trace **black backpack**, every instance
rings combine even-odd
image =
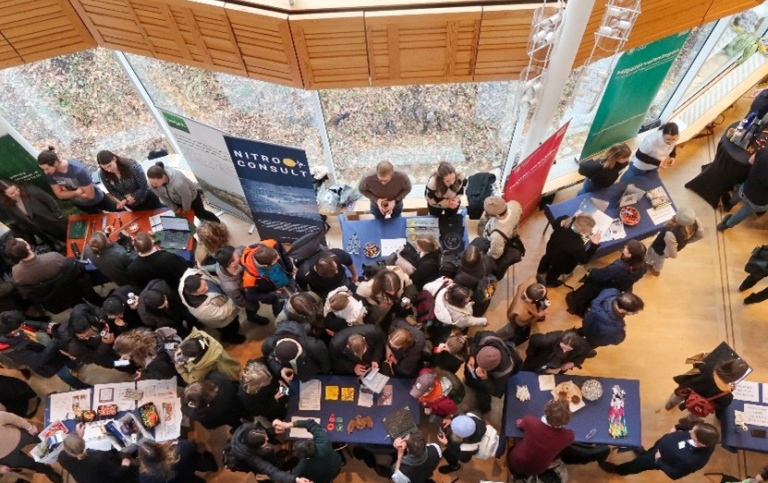
[[[304,263],[327,248],[327,244],[325,234],[321,229],[313,232],[303,235],[294,241],[287,253],[294,262],[294,266],[299,267]]]
[[[744,269],[747,273],[754,274],[763,274],[768,273],[768,245],[763,245],[754,249]]]
[[[496,176],[490,173],[476,173],[468,178],[468,183],[466,193],[468,202],[467,211],[469,218],[475,220],[480,219],[484,210],[483,204],[485,199],[493,194],[493,186],[496,180]]]

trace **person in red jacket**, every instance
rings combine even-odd
[[[510,472],[514,475],[538,475],[546,471],[557,456],[567,447],[573,443],[575,436],[573,431],[562,427],[571,420],[571,413],[568,402],[564,399],[556,399],[548,402],[544,409],[545,422],[529,414],[516,421],[516,426],[524,432],[524,437],[511,448],[508,454],[508,463]]]

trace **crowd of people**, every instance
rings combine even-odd
[[[97,157],[104,193],[80,161],[62,160],[52,147],[37,158],[55,197],[88,213],[169,208],[178,213],[191,212],[200,219],[193,262],[157,247],[151,234],[140,232],[129,238],[108,228],[89,234],[84,255],[110,283],[105,297],[96,292],[82,264],[60,253],[66,244],[66,222],[55,199],[40,188],[0,179],[1,204],[14,223],[0,241],[5,282],[0,317],[0,353],[5,363],[44,378],[57,376],[72,388],[90,387],[79,375],[82,365],[98,365],[128,380],[175,379],[181,389],[182,413],[206,428],[231,427],[222,462],[231,471],[249,472],[278,483],[330,483],[342,470],[343,458],[322,427],[311,420],[288,422],[289,385],[324,374],[361,377],[373,368],[389,376],[413,379],[411,395],[438,426],[437,443],[429,443],[426,426],[384,447],[357,445],[351,453],[380,475],[399,483],[427,483],[435,471],[451,474],[482,452],[485,440],[497,430],[485,419],[494,399],[504,398],[509,378],[521,370],[553,374],[584,367],[604,346],[621,344],[627,336],[625,319],[645,308],[632,286],[648,273],[658,276],[666,260],[703,235],[693,210],[681,207],[649,246],[631,239],[610,265],[588,270],[580,286],[566,296],[568,311],[583,320],[577,329],[544,333],[540,330],[550,308],[550,289],[564,284],[577,266],[588,263],[601,243],[591,215],[558,218],[537,269],[516,286],[503,328],[493,332],[485,315],[493,288],[526,253],[518,232],[522,214],[521,203],[492,195],[485,198],[476,238],[459,252],[444,252],[434,236],[422,236],[374,269],[361,273],[346,250],[318,245],[300,259],[291,256],[279,240],[265,239],[249,246],[236,246],[225,224],[204,206],[199,188],[181,173],[158,163],[145,174],[139,163],[102,150]],[[59,463],[79,483],[110,481],[171,482],[205,481],[196,473],[218,471],[217,458],[190,439],[161,443],[148,440],[130,452],[115,453],[86,449],[82,424],[65,438]],[[600,461],[603,470],[623,475],[658,469],[675,479],[704,467],[720,437],[717,426],[689,416],[647,451],[640,449],[635,460],[619,465]],[[506,454],[509,470],[520,479],[545,473],[575,440],[567,426],[572,414],[566,400],[554,399],[538,414],[531,414],[515,422],[524,435]],[[41,398],[21,379],[4,377],[0,379],[0,470],[30,468],[57,482],[63,478],[49,466],[35,462],[24,451],[39,429],[27,419],[35,414]],[[627,179],[673,164],[677,126],[670,122],[647,138],[633,156],[627,145],[612,146],[605,159],[585,162],[585,192],[611,185],[632,159]],[[740,359],[699,363],[694,374],[679,376],[666,409],[688,409],[693,396],[711,400],[715,416],[720,416],[749,367]],[[385,160],[359,182],[359,191],[371,201],[371,214],[380,220],[399,216],[412,186],[408,175]],[[431,216],[450,217],[458,214],[468,179],[448,162],[441,162],[426,184],[425,199]],[[245,342],[241,311],[247,323],[275,328],[243,365],[227,349]],[[314,439],[293,443],[291,452],[283,450],[283,433],[294,425],[309,430]],[[45,312],[63,315],[52,322]]]

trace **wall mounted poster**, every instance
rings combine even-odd
[[[521,219],[521,223],[535,211],[542,196],[542,191],[550,170],[555,160],[558,151],[570,123],[569,120],[549,138],[512,170],[506,182],[503,196],[506,201],[515,200],[521,204],[523,211]]]
[[[238,180],[238,176],[233,166],[224,138],[224,132],[182,116],[160,109],[163,117],[182,151],[184,158],[195,175],[199,186],[203,189],[209,203],[246,220],[252,219],[245,196]]]
[[[688,36],[689,31],[685,31],[628,51],[622,54],[616,65],[599,106],[580,157],[585,159],[603,151],[612,145],[635,137],[643,123],[647,112],[655,98],[670,68],[677,57]]]
[[[307,233],[323,229],[323,223],[318,210],[316,197],[305,151],[300,149],[229,136],[225,136],[225,141],[250,208],[261,239],[275,238],[284,241],[292,241]]]

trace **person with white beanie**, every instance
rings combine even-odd
[[[679,208],[676,214],[662,229],[655,238],[647,252],[645,261],[651,274],[659,276],[666,259],[677,257],[679,251],[689,244],[702,239],[704,235],[703,231],[694,211],[690,207]]]

